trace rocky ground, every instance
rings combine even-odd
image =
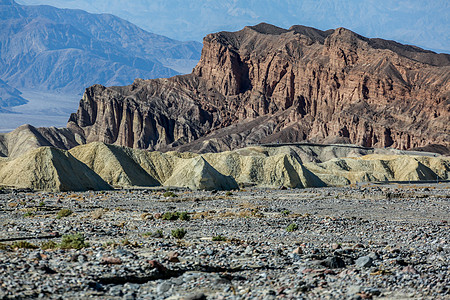
[[[295,189],[291,190],[251,189],[229,192],[197,192],[178,190],[165,194],[165,190],[123,190],[107,192],[53,193],[7,191],[0,195],[0,299],[40,298],[63,299],[337,299],[450,299],[450,184],[404,185],[393,184],[388,186],[366,185],[338,188]]]

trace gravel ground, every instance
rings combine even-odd
[[[0,197],[0,299],[42,298],[59,299],[428,299],[450,299],[450,204],[450,184],[404,185],[371,185],[338,188],[286,189],[248,189],[230,192],[217,192],[174,190],[176,197],[164,196],[164,190],[123,190],[107,192],[53,193],[5,191]],[[174,229],[186,229],[183,239],[171,236]]]

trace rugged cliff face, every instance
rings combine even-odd
[[[317,142],[343,141],[370,147],[391,147],[406,149],[434,144],[450,145],[450,55],[436,53],[386,40],[365,38],[343,28],[325,31],[295,25],[288,30],[261,23],[234,33],[224,32],[205,36],[201,59],[192,74],[165,79],[137,80],[130,86],[108,88],[96,85],[87,89],[77,113],[71,116],[68,127],[90,141],[99,141],[137,148],[165,150],[174,149],[202,152],[226,150],[255,143],[312,141]]]

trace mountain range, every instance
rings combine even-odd
[[[191,0],[138,0],[126,2],[119,0],[17,0],[25,4],[47,4],[59,7],[84,9],[94,13],[107,12],[131,21],[141,27],[152,32],[156,32],[177,39],[191,39],[200,41],[206,34],[219,31],[237,31],[245,26],[266,22],[282,27],[289,27],[293,24],[301,24],[324,30],[331,28],[344,27],[368,37],[380,37],[418,46],[440,52],[450,53],[450,37],[448,33],[450,26],[450,2],[446,0],[425,1],[421,0],[396,1],[386,0],[368,0],[364,1],[346,0],[277,0],[212,0],[199,2]]]
[[[85,87],[98,83],[109,85],[122,85],[131,83],[135,78],[152,78],[169,77],[190,71],[200,57],[201,44],[197,42],[181,42],[148,32],[118,17],[107,14],[91,14],[81,10],[63,9],[43,5],[35,6],[20,5],[12,0],[0,0],[0,70],[2,106],[20,104],[24,102],[15,90],[28,89],[81,94]]]

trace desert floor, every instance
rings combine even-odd
[[[219,191],[157,190],[152,189],[56,193],[5,191],[0,196],[0,299],[42,298],[63,299],[332,299],[450,299],[450,183],[436,184],[397,184],[385,185],[367,184],[338,188],[278,189],[258,189],[248,188],[230,192]]]

